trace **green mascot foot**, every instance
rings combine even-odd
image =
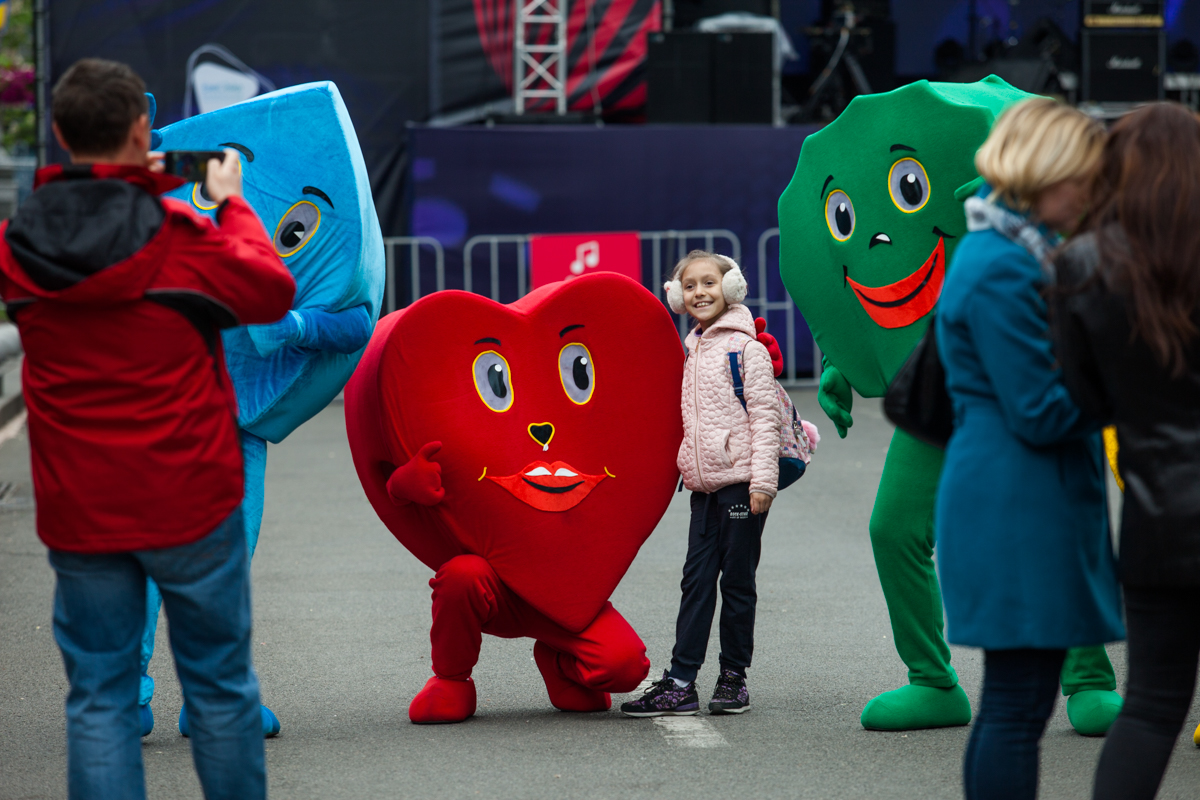
[[[959,685],[948,688],[930,687],[910,684],[877,696],[866,705],[861,716],[861,725],[869,730],[895,731],[968,725],[973,718],[968,697]]]
[[[1117,692],[1102,690],[1082,690],[1069,696],[1067,700],[1067,711],[1069,720],[1076,731],[1083,736],[1104,736],[1112,725],[1123,706],[1123,699]]]

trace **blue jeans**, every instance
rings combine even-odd
[[[964,758],[964,788],[966,800],[1033,800],[1037,793],[1039,765],[1039,743],[1058,694],[1060,672],[1065,658],[1066,650],[1015,649],[985,651],[983,689],[981,702]]]
[[[244,466],[244,496],[241,507],[250,557],[254,555],[260,531],[264,507],[265,475],[267,444],[265,440],[243,430],[240,433]],[[154,682],[148,673],[148,666],[154,654],[156,631],[162,602],[158,588],[152,579],[147,579],[145,628],[141,648],[141,682],[139,692],[139,705],[149,705],[153,698]]]
[[[179,547],[112,554],[82,554],[50,550],[49,560],[57,575],[54,611],[54,634],[63,656],[70,688],[66,702],[69,798],[141,799],[145,797],[138,705],[141,643],[145,617],[147,576],[159,585],[168,618],[171,645],[189,714],[194,762],[206,799],[266,798],[266,779],[258,681],[251,663],[251,607],[249,558],[240,508],[210,534],[196,542]]]

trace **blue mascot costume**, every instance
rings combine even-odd
[[[244,198],[258,214],[298,286],[292,311],[276,324],[232,328],[223,332],[224,353],[237,396],[245,474],[244,519],[250,554],[254,555],[263,513],[267,442],[277,443],[333,400],[353,373],[378,319],[384,284],[383,243],[364,162],[353,125],[336,86],[328,81],[291,87],[173,124],[153,133],[155,150],[213,150],[231,148],[241,153]],[[151,657],[161,598],[151,581],[142,651],[141,707],[143,736],[154,727],[150,706],[154,685],[146,670]],[[217,208],[198,182],[168,193],[212,218]],[[264,736],[278,734],[280,722],[265,705],[262,709]],[[185,705],[178,720],[181,733],[189,735]]]

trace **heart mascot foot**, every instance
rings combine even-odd
[[[929,687],[911,684],[879,695],[866,704],[861,716],[861,723],[867,730],[896,731],[969,725],[972,715],[969,700],[959,684],[949,688]]]
[[[1102,690],[1082,690],[1069,696],[1067,700],[1067,711],[1069,720],[1076,731],[1083,736],[1102,736],[1107,733],[1123,706],[1123,699],[1117,692]]]
[[[559,658],[571,658],[559,653],[538,640],[534,646],[534,658],[545,682],[552,705],[561,711],[576,712],[589,712],[606,711],[612,706],[610,693],[590,689],[571,680],[565,675],[559,663]]]
[[[421,691],[412,700],[409,707],[409,716],[412,723],[421,724],[455,723],[464,721],[475,713],[477,705],[476,690],[472,679],[458,680],[444,679],[435,675],[429,679]]]

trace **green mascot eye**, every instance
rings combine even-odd
[[[826,202],[826,220],[831,234],[837,241],[845,241],[852,235],[855,223],[854,208],[850,199],[841,189],[831,192]]]
[[[912,213],[921,209],[929,199],[929,180],[922,165],[913,158],[904,158],[894,164],[889,173],[889,193],[894,204],[904,213]]]

